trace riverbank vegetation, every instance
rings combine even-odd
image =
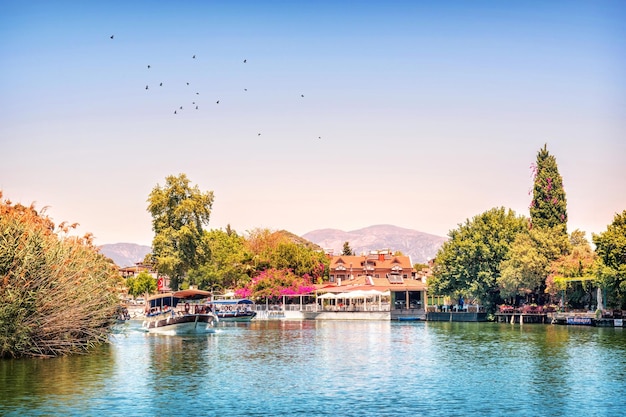
[[[609,225],[607,231],[592,237],[596,248],[594,253],[583,231],[577,230],[567,235],[567,206],[563,183],[555,158],[545,146],[538,151],[536,163],[532,164],[533,186],[528,219],[504,208],[494,208],[472,218],[449,233],[450,240],[445,243],[436,255],[433,275],[428,282],[430,292],[457,298],[462,297],[474,300],[493,312],[497,304],[557,304],[564,308],[589,308],[602,303],[602,297],[594,297],[594,290],[598,288],[605,294],[605,306],[622,309],[626,307],[626,211],[616,215],[613,223]]]
[[[259,300],[277,301],[282,295],[304,294],[310,292],[313,284],[322,282],[323,276],[327,274],[329,261],[322,249],[286,231],[271,231],[267,229],[257,229],[250,231],[244,237],[228,227],[226,230],[207,230],[203,239],[204,251],[211,255],[196,267],[190,270],[182,285],[185,289],[188,285],[194,285],[201,289],[222,292],[227,289],[237,289],[238,296],[253,298]]]
[[[328,260],[320,248],[297,236],[285,231],[271,231],[267,229],[254,229],[243,236],[227,226],[225,230],[205,230],[209,222],[213,199],[213,191],[204,192],[192,185],[184,173],[177,176],[168,176],[164,186],[157,185],[150,194],[148,201],[148,211],[152,214],[155,236],[153,242],[153,253],[148,255],[147,260],[159,273],[169,276],[171,289],[185,289],[191,286],[219,293],[226,289],[238,289],[240,294],[260,300],[276,300],[283,295],[290,295],[309,292],[312,283],[320,282],[328,265]]]
[[[0,357],[49,357],[85,351],[97,344],[106,341],[119,306],[117,291],[121,278],[112,262],[99,253],[92,243],[90,236],[74,237],[67,234],[77,225],[55,224],[43,213],[38,213],[33,206],[29,207],[3,200],[0,191]]]

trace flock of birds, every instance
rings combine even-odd
[[[180,111],[184,110],[184,106],[180,105],[178,108],[174,109],[173,114],[177,115]],[[199,106],[195,100],[192,103],[192,109],[195,105],[195,110],[199,110]],[[145,90],[150,90],[150,84],[145,84]],[[163,87],[164,83],[159,81],[158,87]],[[247,59],[243,59],[243,64],[247,64]],[[151,69],[151,65],[148,63],[147,68],[148,70]],[[220,99],[216,99],[216,104],[220,104]],[[112,40],[114,39],[114,35],[110,35],[110,39]],[[196,59],[195,53],[190,59]],[[195,95],[199,97],[200,93],[196,91]],[[300,94],[300,98],[304,98],[304,94]],[[187,81],[186,84],[188,86],[191,84]],[[247,88],[244,88],[244,91],[248,92]],[[261,136],[261,133],[258,133],[257,136]],[[321,139],[321,136],[318,136],[318,139]]]

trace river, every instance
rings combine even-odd
[[[86,355],[48,359],[0,360],[0,416],[172,416],[298,416],[530,416],[612,416],[623,415],[626,404],[626,334],[623,329],[548,325],[477,323],[361,321],[259,321],[248,323],[219,324],[214,334],[187,337],[152,335],[128,328],[112,337],[111,342]]]

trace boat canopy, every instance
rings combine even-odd
[[[148,301],[151,308],[167,306],[176,307],[181,300],[198,300],[208,298],[212,295],[210,292],[199,290],[189,289],[187,290],[183,290],[171,293],[166,293],[158,294],[149,298]]]
[[[164,307],[165,306],[176,307],[178,303],[179,299],[173,296],[173,293],[162,293],[164,294],[159,294],[151,297],[147,300],[149,304],[150,308]]]
[[[224,300],[213,300],[212,302],[213,304],[226,305],[235,305],[250,304],[254,304],[254,302],[248,299],[228,299]]]
[[[193,300],[197,300],[211,297],[212,293],[211,292],[193,289],[189,289],[185,290],[178,291],[173,293],[174,296],[180,299]]]

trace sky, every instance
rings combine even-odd
[[[620,1],[340,1],[105,1],[0,1],[0,188],[5,199],[43,209],[56,222],[79,222],[77,234],[93,233],[96,244],[127,242],[150,245],[154,235],[146,203],[150,192],[170,175],[186,174],[192,184],[215,195],[208,229],[232,228],[242,234],[257,228],[284,229],[299,235],[325,227],[349,231],[377,224],[389,224],[443,236],[461,223],[494,207],[506,207],[528,217],[532,186],[531,167],[544,143],[555,158],[566,190],[569,229],[601,234],[626,205],[626,2]]]

